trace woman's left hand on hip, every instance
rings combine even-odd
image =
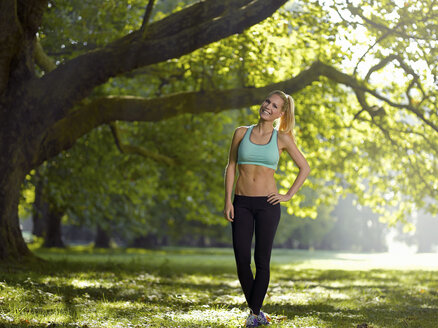
[[[277,204],[277,203],[289,201],[292,197],[292,196],[285,194],[287,195],[283,195],[278,193],[272,193],[268,194],[268,199],[267,201],[273,205]]]

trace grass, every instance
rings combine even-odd
[[[34,249],[37,255],[48,261],[43,264],[20,270],[4,268],[0,269],[0,327],[235,327],[241,327],[248,313],[236,274],[232,249],[167,248],[162,250],[118,249],[106,250],[93,250],[87,247],[75,247],[65,250]],[[273,316],[273,327],[423,327],[438,327],[438,256],[433,254],[402,256],[383,254],[350,254],[333,252],[281,250],[275,249],[271,264],[271,283],[262,309]]]

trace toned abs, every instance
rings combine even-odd
[[[263,166],[248,164],[239,164],[238,167],[239,175],[236,184],[235,190],[235,194],[241,195],[252,196],[266,196],[273,192],[278,192],[277,189],[274,177],[274,170]]]

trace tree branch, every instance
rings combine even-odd
[[[410,128],[404,129],[400,129],[393,127],[388,126],[384,129],[389,132],[388,133],[392,131],[393,132],[406,135],[408,136],[414,134],[422,138],[424,142],[428,144],[430,148],[426,150],[429,152],[433,152],[438,155],[438,146],[437,144],[433,144],[430,139],[430,136],[426,136],[425,134],[418,131],[416,131]],[[374,122],[368,119],[361,118],[362,121],[365,121],[371,124],[375,124],[375,120]]]
[[[394,102],[375,91],[358,85],[357,89],[364,91],[385,102],[391,106],[397,108],[405,109],[413,113],[424,122],[437,132],[438,132],[438,127],[435,123],[430,120],[426,118],[419,108],[413,106],[411,101],[407,104],[399,104]],[[426,97],[418,76],[412,68],[408,66],[400,56],[395,54],[391,54],[383,59],[369,70],[364,80],[367,81],[372,73],[382,68],[392,61],[397,60],[404,71],[409,74],[413,75],[413,80],[417,85],[421,91],[423,95],[423,102]],[[410,97],[408,93],[411,87],[409,85],[406,93],[409,101]]]
[[[430,120],[426,118],[419,108],[413,106],[409,104],[401,104],[395,103],[392,101],[376,92],[376,91],[368,89],[368,88],[361,87],[359,88],[363,90],[377,98],[385,102],[391,106],[396,108],[405,109],[413,113],[420,119],[428,125],[437,132],[438,132],[438,127],[435,123]]]
[[[115,141],[117,147],[121,153],[128,154],[134,154],[142,156],[148,158],[150,158],[160,163],[163,163],[169,165],[174,165],[175,161],[171,158],[167,156],[159,154],[155,152],[150,151],[145,148],[138,146],[131,145],[122,143],[120,133],[116,123],[112,121],[109,125]]]
[[[228,11],[234,11],[243,8],[255,0],[224,0],[220,1],[201,1],[193,4],[180,11],[168,16],[161,20],[153,23],[148,26],[147,38],[152,38],[159,39],[168,37],[185,30],[198,26],[201,24],[222,16]],[[163,29],[162,26],[166,26],[166,29]]]
[[[37,156],[33,161],[34,167],[62,151],[71,148],[77,139],[98,126],[118,120],[123,121],[147,121],[152,122],[162,120],[186,113],[200,114],[206,112],[216,112],[247,107],[262,102],[264,96],[274,89],[281,89],[288,93],[292,94],[306,87],[319,78],[318,68],[321,63],[317,62],[308,69],[302,72],[297,76],[289,80],[258,88],[241,88],[226,90],[220,90],[180,93],[153,99],[126,96],[122,97],[109,96],[96,99],[90,103],[70,113],[48,130],[43,139]]]
[[[338,83],[343,84],[352,88],[363,110],[367,111],[372,118],[378,115],[385,115],[382,107],[368,105],[364,94],[374,92],[365,87],[353,77],[341,72],[326,64],[317,61],[295,77],[284,81],[257,88],[240,88],[224,90],[189,92],[180,93],[158,98],[148,99],[137,97],[115,97],[111,96],[99,98],[69,114],[63,119],[58,122],[46,133],[38,155],[34,162],[34,166],[55,155],[61,151],[69,148],[74,144],[75,140],[100,125],[118,120],[125,121],[160,121],[178,115],[186,113],[199,114],[207,112],[217,112],[226,110],[243,108],[261,103],[264,96],[274,89],[280,89],[290,94],[300,91],[315,81],[319,80],[320,76],[324,76]]]
[[[46,54],[38,38],[35,41],[34,56],[36,64],[46,73],[53,71],[57,67],[54,60]]]
[[[287,0],[255,0],[235,10],[226,11],[222,10],[216,13],[223,16],[213,15],[213,8],[223,8],[225,4],[229,4],[233,7],[248,2],[241,0],[234,1],[228,0],[222,1],[220,6],[216,0],[208,0],[201,3],[208,17],[216,16],[212,19],[203,20],[204,16],[198,21],[190,19],[188,28],[184,28],[188,23],[180,20],[185,18],[186,13],[192,11],[192,6],[185,9],[176,14],[148,26],[146,39],[142,38],[139,30],[109,44],[105,47],[77,57],[60,66],[56,69],[42,77],[40,81],[32,81],[28,84],[29,90],[27,98],[22,100],[34,104],[38,104],[39,108],[31,112],[32,120],[38,124],[34,128],[34,133],[42,133],[57,121],[63,118],[73,106],[88,95],[94,87],[103,83],[109,78],[132,70],[136,68],[164,61],[171,58],[176,58],[193,51],[205,45],[239,32],[263,20],[268,17]],[[170,35],[165,34],[174,28],[179,25],[180,31]]]
[[[359,59],[356,64],[353,72],[353,76],[355,76],[359,65],[372,48],[378,44],[380,42],[390,35],[390,32],[387,32],[384,34],[375,41],[367,50]],[[364,80],[367,81],[367,79]]]
[[[374,21],[365,17],[358,7],[356,7],[350,3],[349,2],[348,8],[351,13],[358,16],[364,21],[368,24],[380,30],[384,30],[392,34],[396,34],[404,38],[407,38],[417,40],[435,40],[431,37],[422,37],[418,35],[411,35],[405,32],[397,30],[396,27],[403,25],[401,21],[399,21],[397,25],[393,28],[387,26],[382,24],[377,23]]]
[[[149,21],[151,15],[155,0],[149,0],[145,11],[141,28],[142,34],[144,38],[146,34],[146,27]]]
[[[367,74],[364,81],[368,81],[372,73],[385,67],[388,63],[394,61],[392,60],[397,60],[402,68],[406,71],[404,72],[411,74],[411,75],[418,80],[418,76],[412,68],[407,65],[404,61],[402,57],[396,54],[392,54],[382,59],[379,63],[372,67],[370,69]]]
[[[429,184],[433,181],[429,181],[429,182],[425,179],[421,173],[422,171],[421,169],[417,167],[415,158],[414,160],[411,159],[411,155],[409,155],[408,149],[404,146],[400,145],[392,138],[387,130],[380,124],[373,119],[371,121],[374,125],[378,127],[383,134],[390,142],[394,147],[396,150],[400,149],[404,149],[408,160],[412,169],[413,169],[414,174],[416,174],[424,184],[425,188],[430,192],[429,196],[433,198],[435,198],[436,193],[437,195],[437,190],[433,188],[434,187]]]

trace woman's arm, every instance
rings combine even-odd
[[[273,193],[268,196],[268,202],[274,205],[280,202],[289,201],[292,197],[299,189],[303,184],[310,172],[310,167],[307,161],[296,145],[291,136],[285,133],[279,133],[280,144],[283,145],[282,149],[285,149],[295,163],[299,168],[299,173],[296,178],[293,184],[286,194],[287,195],[282,195],[277,193]]]
[[[232,197],[232,191],[236,174],[237,162],[237,152],[239,144],[243,137],[245,131],[245,127],[240,127],[235,130],[231,144],[229,154],[228,163],[225,170],[225,195],[224,216],[228,221],[232,222],[234,217],[234,208],[232,204],[231,195]]]

